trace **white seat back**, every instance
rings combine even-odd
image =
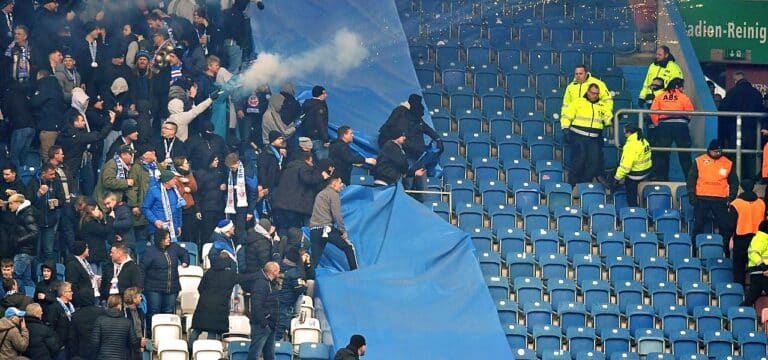
[[[193,359],[198,360],[220,360],[223,355],[223,346],[221,342],[217,340],[209,340],[198,340],[193,343]]]
[[[170,341],[182,339],[182,331],[181,320],[179,316],[174,314],[157,314],[152,317],[152,328],[153,342],[156,348],[160,348],[163,343]]]
[[[158,347],[158,356],[159,360],[188,360],[188,346],[186,341],[178,339],[163,340]]]
[[[211,268],[211,264],[208,255],[211,250],[213,246],[213,244],[209,242],[210,243],[205,243],[202,247],[202,253],[201,253],[203,268],[205,270],[207,270]],[[198,263],[202,263],[199,260]]]
[[[247,316],[239,315],[229,315],[229,334],[234,335],[244,335],[245,337],[249,337],[251,332],[250,320]]]
[[[299,345],[306,342],[317,343],[321,343],[321,334],[320,323],[318,319],[306,317],[302,323],[301,317],[297,317],[291,320],[291,332],[294,348],[294,352],[298,352]]]
[[[202,267],[191,265],[185,268],[178,266],[179,275],[179,279],[181,287],[181,292],[197,292],[199,284],[202,278],[204,271]]]
[[[197,291],[191,292],[186,292],[182,291],[179,296],[180,298],[180,305],[182,314],[193,314],[197,306],[199,299],[199,294]]]

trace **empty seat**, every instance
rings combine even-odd
[[[720,307],[723,312],[728,312],[728,309],[739,306],[744,300],[744,289],[742,285],[737,283],[731,283],[713,282],[710,278],[710,280],[715,286],[715,293]]]
[[[523,140],[521,136],[513,134],[507,134],[502,137],[496,137],[497,151],[498,158],[503,162],[505,166],[512,165],[514,164],[514,160],[522,160],[522,156]],[[528,164],[528,177],[524,180],[530,180],[530,164]]]
[[[622,311],[627,311],[634,306],[638,304],[643,304],[643,287],[639,282],[631,281],[621,281],[613,284],[615,294],[616,294],[617,303]],[[650,312],[653,312],[652,307]]]
[[[706,260],[706,268],[709,274],[709,279],[710,283],[717,284],[731,283],[733,280],[733,264],[731,259],[727,258],[710,258]]]
[[[664,258],[652,257],[642,258],[638,259],[641,273],[641,280],[645,283],[659,283],[668,281],[668,276],[670,267]]]
[[[186,250],[189,255],[190,261],[188,265],[193,265],[198,266],[198,259],[199,253],[197,244],[192,242],[185,242],[181,241],[177,243],[181,248]],[[62,274],[59,280],[63,280],[63,272]],[[57,263],[57,276],[59,269]],[[63,271],[63,264],[61,269]]]
[[[242,340],[228,342],[227,351],[230,360],[247,360],[250,345],[250,341]],[[275,347],[276,360],[291,360],[293,351],[291,343],[285,342],[277,341]],[[285,357],[286,353],[285,349],[287,349],[287,353],[288,357]]]
[[[724,257],[723,242],[722,236],[718,234],[700,234],[696,236],[696,244],[698,255],[701,259],[715,258],[719,258]]]
[[[658,209],[662,210],[667,209],[672,209],[672,192],[670,187],[666,185],[649,185],[644,188],[642,196],[645,200],[646,206],[649,212],[653,213],[653,211]]]
[[[734,351],[733,337],[730,331],[722,330],[706,330],[702,332],[702,336],[706,349],[707,355],[713,358],[723,358],[732,354]]]
[[[553,160],[542,160],[536,161],[535,166],[536,171],[539,183],[543,186],[547,183],[561,183],[564,179],[563,175],[564,171],[563,166],[561,162],[557,160]]]
[[[499,236],[499,231],[505,231],[509,229],[514,229],[516,226],[516,212],[513,207],[509,205],[500,204],[498,205],[486,205],[491,222],[491,227],[497,234]],[[501,196],[500,189],[496,190],[498,189],[488,190],[493,192],[493,196]],[[503,188],[506,195],[506,187]],[[483,202],[487,202],[485,198]]]
[[[456,155],[457,156],[450,156],[440,161],[443,168],[443,175],[446,181],[453,183],[458,180],[462,180],[465,179],[466,174],[467,161],[460,156]]]
[[[497,181],[499,177],[499,163],[497,159],[491,158],[484,157],[473,159],[472,164],[473,171],[475,178],[476,183],[479,184],[483,183],[486,184],[492,181]],[[507,202],[502,202],[503,204]]]
[[[637,351],[641,356],[645,356],[651,353],[660,353],[664,351],[666,346],[666,340],[664,334],[661,330],[650,328],[646,329],[640,329],[635,332],[635,341],[637,345]]]
[[[505,334],[508,342],[511,349],[519,349],[526,348],[528,340],[527,332],[524,326],[515,323],[513,324],[507,324],[504,327]]]
[[[548,209],[535,205],[527,208],[528,209],[523,209],[522,214],[524,227],[527,233],[531,235],[540,233],[540,231],[546,231],[549,227],[549,216]],[[555,248],[547,252],[557,252],[557,246]],[[537,247],[534,241],[534,247]]]
[[[678,333],[679,331],[688,329],[688,315],[685,309],[676,305],[670,305],[659,310],[659,316],[661,320],[661,326],[665,333],[669,338],[673,334]]]
[[[565,207],[563,208],[555,209],[554,214],[556,222],[556,228],[559,230],[560,234],[579,232],[582,230],[582,214],[580,209],[575,207]],[[569,256],[573,254],[568,253]]]
[[[513,281],[514,290],[516,294],[518,303],[524,306],[529,303],[536,302],[541,302],[543,297],[543,285],[540,279],[532,277],[515,277]]]
[[[326,360],[330,357],[331,353],[331,349],[329,345],[324,344],[320,343],[314,343],[304,342],[299,345],[298,350],[298,358],[301,360]]]
[[[669,234],[679,233],[682,227],[681,220],[681,216],[678,210],[674,209],[656,209],[651,213],[654,226],[655,232],[663,234],[671,233]]]
[[[568,267],[568,260],[564,255],[551,253],[549,254],[541,255],[538,260],[539,265],[541,269],[541,277],[544,279],[563,279],[567,277]],[[557,305],[554,301],[550,300],[555,306]]]
[[[557,313],[560,323],[561,328],[567,331],[573,328],[582,328],[587,326],[587,313],[585,305],[582,303],[576,303],[572,302],[570,303],[560,303],[557,308]]]
[[[503,89],[499,89],[499,92],[493,93],[486,93],[481,96],[481,107],[482,111],[486,114],[491,114],[495,113],[499,111],[504,111],[507,105],[506,104],[507,101],[505,95],[502,93]],[[495,92],[496,88],[488,89]]]
[[[534,231],[528,232],[530,236],[534,251],[538,255],[543,255],[547,254],[558,253],[559,247],[559,240],[558,235],[554,230],[539,229]]]
[[[761,332],[757,332],[749,331],[751,332],[737,333],[737,340],[741,350],[741,354],[744,359],[759,358],[764,358],[766,354],[766,347],[768,340],[765,333]]]
[[[476,204],[470,203],[465,203],[467,204],[453,205],[458,207],[457,208],[458,223],[459,227],[466,231],[468,231],[477,228],[482,228],[483,224],[483,211],[481,206]]]
[[[556,209],[573,205],[572,204],[572,189],[570,185],[566,183],[556,182],[543,182],[542,184],[545,198],[550,211],[554,212]]]
[[[503,165],[505,170],[507,183],[511,190],[515,184],[517,184],[531,181],[531,172],[530,161],[523,159],[515,159],[511,161],[505,161]]]
[[[606,202],[605,190],[603,186],[599,184],[589,183],[579,183],[576,187],[578,195],[581,200],[581,204],[605,204]],[[587,210],[589,208],[584,208]]]
[[[490,132],[493,135],[500,134],[505,136],[509,135],[511,136],[514,130],[514,127],[511,114],[506,114],[506,111],[497,111],[494,113],[488,114],[488,120]],[[504,139],[502,138],[497,138],[497,141]],[[500,154],[498,158],[501,158]],[[522,156],[518,156],[519,159]]]
[[[525,319],[529,332],[532,332],[535,327],[541,325],[552,325],[552,310],[550,304],[545,302],[532,302],[530,303],[523,304]]]
[[[497,72],[488,70],[474,71],[474,81],[475,89],[497,88],[499,85]]]
[[[505,255],[509,252],[525,252],[525,233],[523,229],[511,228],[498,228],[494,227],[500,246],[500,252]]]
[[[643,329],[653,329],[656,316],[652,307],[648,305],[639,304],[635,304],[629,307],[626,310],[630,333]]]
[[[532,182],[525,181],[521,182],[515,183],[510,187],[513,191],[516,211],[520,213],[534,206],[540,205],[540,197],[541,195],[539,185]]]
[[[757,330],[757,315],[755,309],[752,307],[730,307],[727,312],[727,316],[730,330],[732,333],[737,335],[748,332],[753,332]]]
[[[656,234],[643,232],[633,233],[627,232],[625,229],[625,233],[629,235],[629,243],[633,250],[633,256],[637,259],[645,259],[658,256],[658,244],[659,242]]]
[[[227,333],[223,334],[223,339],[228,342],[249,339],[251,334],[250,333],[251,329],[250,325],[250,321],[248,317],[243,315],[229,315],[228,319],[229,323],[229,329]]]
[[[599,254],[602,256],[622,256],[625,252],[625,240],[623,232],[605,231],[597,232],[597,242],[599,249]]]
[[[544,351],[553,351],[560,350],[562,339],[562,332],[559,327],[550,325],[540,325],[534,327],[532,332],[534,341],[534,346],[539,356],[543,355]]]
[[[684,301],[689,313],[692,314],[694,308],[704,306],[709,306],[710,294],[711,290],[709,284],[698,282],[683,282],[681,285],[681,291]]]
[[[605,261],[606,266],[609,272],[609,280],[618,282],[629,281],[635,281],[635,265],[632,257],[626,256],[617,256],[615,257],[607,257]]]
[[[699,340],[697,332],[692,330],[682,330],[673,333],[669,336],[672,352],[678,356],[687,356],[697,354],[699,349]]]
[[[165,339],[157,345],[157,352],[159,360],[186,360],[188,357],[188,345],[186,341],[179,339]]]
[[[322,339],[321,334],[320,323],[318,319],[306,317],[305,318],[298,317],[291,319],[291,338],[293,342],[294,352],[299,352],[302,344],[309,343],[319,343]],[[328,355],[326,351],[326,359]]]
[[[499,276],[501,273],[501,259],[498,253],[492,252],[480,252],[478,258],[481,270],[485,276]]]
[[[590,255],[576,256],[573,263],[576,279],[580,284],[587,281],[597,280],[601,279],[602,266],[599,257]]]
[[[181,292],[196,292],[203,275],[203,267],[191,265],[187,267],[178,266],[179,281],[181,286]]]
[[[493,223],[493,215],[489,209],[494,208],[500,206],[506,206],[507,202],[507,187],[502,183],[495,180],[478,182],[480,184],[479,189],[483,205],[488,208],[492,223]],[[488,164],[486,163],[481,165],[493,168],[493,164]],[[497,171],[499,169],[493,169]],[[497,162],[495,165],[498,166]]]
[[[624,208],[619,210],[619,216],[625,233],[646,232],[648,231],[647,218],[647,213],[645,209],[641,208],[636,208],[633,207],[629,208]]]
[[[675,234],[665,233],[663,239],[667,257],[669,258],[672,263],[692,256],[692,248],[690,235],[683,233],[673,233]]]
[[[474,228],[470,230],[463,229],[468,232],[475,247],[477,251],[484,252],[492,252],[493,235],[491,230],[483,228]]]
[[[696,328],[700,331],[708,330],[713,329],[723,329],[722,325],[723,315],[718,307],[702,306],[694,308],[693,315],[696,324]]]
[[[219,360],[223,355],[223,347],[221,342],[217,340],[210,340],[207,339],[203,340],[197,340],[193,343],[192,352],[194,360]]]
[[[179,316],[174,314],[156,314],[152,316],[152,340],[155,347],[157,347],[161,344],[167,341],[171,341],[177,339],[182,339],[182,331],[181,320]],[[186,354],[187,348],[185,344],[184,351]]]
[[[533,138],[528,137],[528,142],[527,142],[530,152],[530,160],[535,164],[540,161],[550,161],[554,160],[554,143],[553,139],[549,136],[539,135]],[[523,133],[524,135],[527,133]]]
[[[550,297],[550,302],[553,306],[558,307],[563,303],[571,303],[576,302],[577,287],[573,280],[559,278],[561,279],[549,279],[547,282],[547,287]]]
[[[571,327],[566,329],[566,335],[570,352],[577,354],[591,352],[595,350],[596,337],[595,328],[579,327]]]
[[[677,281],[681,281],[698,282],[702,281],[702,266],[700,260],[697,258],[684,258],[672,263],[675,273]]]
[[[590,234],[586,232],[580,231],[575,231],[577,232],[566,233],[562,236],[565,243],[566,249],[566,255],[571,259],[583,255],[588,255],[592,253],[592,240]]]
[[[628,352],[630,349],[630,341],[631,337],[629,332],[627,329],[617,328],[598,328],[601,329],[600,335],[603,343],[603,352],[612,359],[613,355]]]
[[[505,278],[497,276],[491,276],[485,278],[486,284],[492,297],[496,301],[509,298],[509,281]]]
[[[498,314],[501,324],[504,326],[508,324],[516,324],[518,315],[518,304],[513,301],[505,299],[501,299],[496,301],[497,314]]]
[[[490,137],[487,133],[473,132],[471,133],[464,133],[464,140],[466,152],[467,159],[486,158],[490,157],[491,141]]]

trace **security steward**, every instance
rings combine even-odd
[[[757,232],[761,222],[766,219],[766,209],[765,202],[757,196],[754,190],[755,183],[750,179],[743,179],[741,183],[742,192],[736,199],[731,202],[729,209],[730,221],[734,230],[733,241],[733,263],[734,281],[743,285],[745,281],[747,261],[747,251],[751,240]],[[728,249],[728,243],[730,239],[724,239],[724,249]]]
[[[569,105],[561,117],[561,127],[564,142],[568,144],[571,155],[571,160],[569,178],[569,183],[573,185],[584,182],[591,182],[600,175],[603,169],[603,155],[602,151],[603,139],[602,133],[604,128],[611,125],[612,115],[612,108],[605,103],[600,101],[599,97],[601,92],[600,86],[596,84],[590,84],[585,95]]]
[[[692,233],[695,249],[695,237],[702,232],[709,216],[711,215],[716,226],[724,239],[730,239],[730,233],[728,220],[728,204],[731,200],[736,198],[739,183],[737,174],[732,169],[733,165],[732,161],[722,155],[722,147],[719,140],[715,139],[710,142],[706,153],[697,157],[687,179],[687,188],[690,202],[694,209],[694,227]]]
[[[643,131],[634,123],[625,124],[624,130],[626,137],[626,142],[623,148],[620,162],[613,179],[613,185],[626,178],[625,184],[628,206],[633,207],[638,207],[638,188],[639,182],[645,179],[651,173],[652,165],[652,154],[649,143],[644,137]]]
[[[647,94],[654,91],[651,87],[654,78],[661,77],[667,85],[672,79],[677,78],[683,79],[684,78],[682,70],[676,62],[674,57],[671,53],[669,47],[662,45],[657,48],[654,61],[649,65],[643,85],[638,97],[638,105],[642,108]]]
[[[671,147],[673,143],[679,148],[690,148],[692,143],[689,128],[690,119],[683,115],[667,115],[651,114],[651,120],[656,127],[653,145],[659,147]],[[684,80],[680,78],[675,78],[670,81],[664,91],[656,96],[651,106],[651,110],[678,111],[693,111],[694,108],[690,98],[683,91]],[[657,155],[655,159],[656,169],[656,176],[659,180],[666,181],[669,176],[669,153],[662,153]],[[684,174],[689,174],[691,167],[691,157],[690,152],[678,152],[678,158]]]
[[[757,232],[750,242],[748,250],[748,266],[747,271],[750,277],[750,285],[745,297],[745,299],[741,306],[753,306],[755,302],[764,291],[768,293],[768,221],[764,220],[760,224]]]
[[[600,92],[599,98],[609,109],[613,109],[613,101],[611,93],[605,83],[588,72],[587,66],[582,64],[576,66],[574,72],[574,80],[566,86],[561,109],[560,114],[565,113],[569,105],[585,95],[590,85],[595,84],[599,86]]]

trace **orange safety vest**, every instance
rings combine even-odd
[[[759,198],[754,201],[750,202],[737,198],[731,204],[735,209],[738,215],[736,227],[736,235],[756,234],[760,223],[766,218],[765,213],[765,202]]]
[[[768,141],[764,146],[763,150],[762,169],[762,178],[768,178]]]
[[[707,196],[712,197],[727,198],[729,193],[728,177],[731,171],[732,163],[729,159],[723,156],[716,160],[711,158],[708,154],[704,154],[697,157],[695,162],[698,170],[698,177],[696,183],[695,196]]]

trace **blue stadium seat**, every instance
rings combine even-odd
[[[687,329],[674,332],[669,336],[672,351],[679,358],[686,356],[697,354],[699,351],[699,338],[696,331]]]
[[[449,67],[451,63],[459,63],[460,59],[460,49],[461,49],[459,45],[451,42],[439,42],[435,47],[436,57],[437,63],[441,68],[445,68]]]
[[[737,334],[737,339],[739,346],[741,349],[741,354],[744,359],[761,358],[765,358],[766,352],[766,346],[768,343],[765,332],[747,332]]]
[[[504,299],[496,301],[496,306],[498,315],[502,326],[506,326],[508,324],[517,324],[518,320],[518,311],[519,313],[518,305],[516,302],[509,300]]]
[[[613,286],[617,303],[623,312],[627,312],[630,308],[634,308],[638,305],[643,304],[643,288],[641,283],[634,281],[620,281],[618,282],[613,282]],[[654,313],[653,309],[651,308],[650,312]],[[630,330],[634,331],[635,327]]]
[[[530,68],[537,88],[546,89],[553,87],[549,87],[543,86],[544,84],[537,83],[535,78],[537,74],[544,73],[559,72],[559,65],[554,64],[554,57],[556,53],[553,49],[547,46],[538,46],[533,48],[529,49],[529,56]]]
[[[552,253],[544,255],[538,255],[538,262],[541,269],[541,278],[546,280],[549,279],[564,279],[567,277],[568,267],[568,261],[565,255]],[[550,299],[551,303],[556,306],[556,302]]]
[[[319,343],[300,343],[299,348],[298,358],[301,360],[326,360],[329,358],[331,350],[330,346],[325,344]]]
[[[642,357],[644,357],[651,353],[662,353],[666,347],[666,340],[664,334],[661,330],[650,328],[646,329],[638,329],[635,333],[635,339],[637,352]],[[647,360],[650,360],[650,357],[646,357]]]
[[[523,304],[523,308],[526,324],[530,333],[536,326],[543,325],[552,325],[552,309],[550,304],[545,302],[531,302]]]
[[[449,105],[452,112],[457,113],[466,109],[474,109],[474,101],[475,95],[473,89],[468,88],[461,86],[457,87],[457,88],[449,90],[449,96],[450,100]]]
[[[509,229],[514,229],[516,225],[517,214],[512,206],[500,204],[501,205],[491,206],[485,205],[488,210],[488,214],[490,218],[492,229],[496,232],[503,231],[505,232]],[[492,196],[500,195],[494,192]]]
[[[447,132],[451,131],[451,118],[447,115],[443,115],[431,114],[431,118],[433,123],[434,129],[439,132]],[[429,101],[425,100],[428,104],[429,104]],[[427,94],[421,93],[425,95]]]
[[[640,267],[641,275],[641,280],[645,283],[662,283],[668,281],[669,276],[670,266],[665,258],[653,257],[649,257],[647,258],[641,258],[637,259]]]
[[[574,41],[574,30],[573,23],[564,19],[558,19],[550,24],[549,23],[547,27],[549,31],[549,39],[553,46],[558,47],[563,46]]]
[[[465,204],[475,204],[475,191],[474,184],[470,181],[466,180],[462,177],[452,181],[447,184],[447,189],[451,192],[452,196],[453,206],[457,209]]]
[[[556,227],[561,235],[568,233],[578,232],[582,230],[582,217],[581,210],[576,207],[565,207],[563,208],[555,209],[554,214],[556,222]]]
[[[547,282],[547,287],[550,297],[550,303],[556,307],[563,303],[567,303],[576,302],[577,290],[575,281],[562,278],[550,278]],[[562,259],[562,255],[549,254],[545,259],[551,257]],[[544,264],[544,260],[542,260],[541,264]]]
[[[596,237],[600,255],[605,257],[610,256],[621,256],[625,254],[625,250],[626,244],[623,232],[606,231],[602,231],[597,233]]]
[[[545,19],[556,19],[564,17],[566,14],[566,1],[556,1],[552,1],[544,2],[540,3],[542,16]]]
[[[479,191],[481,195],[482,203],[489,211],[489,216],[494,216],[490,213],[490,209],[496,210],[499,205],[507,205],[507,187],[501,182],[494,180],[477,180],[480,181]],[[477,171],[476,173],[476,179],[478,179]],[[491,218],[492,223],[493,225],[493,218]]]
[[[572,204],[572,189],[570,184],[558,182],[542,182],[543,189],[547,204],[551,212],[559,208],[573,205]]]
[[[552,350],[550,351],[546,351],[542,354],[541,359],[542,360],[572,360],[571,352],[570,351],[560,350]]]
[[[535,112],[526,112],[528,113],[521,114],[515,113],[518,120],[521,131],[522,136],[525,140],[530,141],[540,136],[544,136],[546,132],[546,121],[542,118],[538,118],[534,116]]]
[[[508,269],[509,278],[514,281],[518,278],[532,278],[535,274],[536,263],[533,255],[525,252],[506,252],[506,261]]]
[[[504,77],[507,90],[508,89],[512,89],[527,88],[529,85],[529,71],[527,65],[519,65],[515,64],[508,67],[505,72]],[[500,58],[502,53],[500,49]],[[519,53],[519,49],[517,52]]]
[[[498,157],[505,166],[511,164],[513,160],[524,160],[522,155],[523,141],[522,137],[520,135],[512,134],[507,134],[500,138],[498,136],[496,139]],[[530,172],[530,163],[528,163],[528,171]],[[529,176],[526,180],[530,181],[530,173]]]
[[[591,69],[597,72],[601,72],[606,69],[614,67],[615,65],[614,53],[609,50],[595,50],[590,52],[591,64]],[[614,109],[629,108],[627,107],[618,107],[614,106]],[[616,105],[615,101],[613,105]]]
[[[293,346],[290,342],[284,341],[275,341],[275,360],[291,360],[293,357]],[[235,359],[231,356],[232,352],[231,347],[229,351],[230,356],[230,360],[234,360]],[[248,348],[245,348],[245,356],[247,356]]]
[[[536,352],[533,350],[526,348],[516,348],[518,349],[513,349],[514,351],[514,359],[517,360],[537,360]]]
[[[605,190],[603,186],[599,184],[591,183],[578,183],[576,187],[577,192],[582,204],[605,204],[606,202]],[[585,210],[589,210],[588,208]]]
[[[461,228],[467,231],[475,247],[478,252],[492,252],[493,236],[492,232],[488,229],[481,228],[467,229]]]
[[[541,193],[538,184],[532,182],[525,181],[514,183],[510,188],[512,189],[514,198],[516,211],[521,214],[532,207],[540,205],[540,201]],[[527,226],[525,230],[529,230]],[[548,229],[548,226],[544,227]]]
[[[514,116],[518,118],[523,118],[526,114],[536,112],[536,94],[532,91],[524,90],[521,88],[516,94],[512,95],[513,109]],[[507,87],[511,92],[512,88]]]
[[[350,179],[351,185],[373,186],[374,186],[374,177],[370,175],[360,175],[356,176],[352,176]]]
[[[496,232],[496,236],[500,245],[500,251],[503,255],[509,252],[525,252],[525,233],[523,229],[513,228],[495,228]]]
[[[615,208],[620,211],[621,209],[629,207],[627,197],[625,186],[621,186],[616,188],[612,191],[611,196],[613,199],[613,203]]]
[[[646,207],[650,213],[657,209],[672,209],[672,192],[669,186],[665,185],[649,185],[644,188],[642,195],[645,200]]]
[[[608,269],[609,280],[619,283],[635,281],[635,265],[632,257],[626,256],[617,256],[615,257],[606,257],[605,264]]]
[[[482,133],[482,122],[483,124],[481,113],[473,111],[473,109],[465,109],[461,111],[457,111],[457,118],[458,130],[463,136],[466,142],[468,135],[477,134]]]
[[[562,183],[564,180],[564,171],[562,163],[558,160],[539,160],[535,162],[535,168],[537,175],[538,181],[543,187],[548,183]],[[530,158],[533,159],[533,156]]]
[[[657,308],[661,322],[661,327],[669,338],[673,334],[678,333],[682,330],[687,330],[688,328],[689,317],[685,309],[676,305],[670,305],[666,307]]]
[[[673,263],[685,258],[690,258],[692,255],[692,248],[690,235],[686,233],[680,233],[672,234],[666,233],[663,238],[667,256]]]
[[[728,258],[711,258],[706,260],[706,268],[709,274],[709,279],[710,283],[716,284],[720,284],[729,283],[733,281],[733,267],[732,260]]]
[[[582,283],[594,280],[601,280],[602,265],[599,257],[590,255],[576,256],[573,261],[573,265],[575,272],[575,277],[578,282]]]
[[[625,353],[629,351],[631,338],[630,333],[627,329],[619,328],[602,328],[595,326],[602,331],[600,332],[603,344],[603,351],[609,358],[613,359],[613,355]]]
[[[572,303],[560,303],[557,308],[557,314],[559,319],[559,323],[562,329],[567,331],[573,328],[582,328],[587,326],[587,311],[585,305],[581,303],[570,302]]]
[[[507,99],[503,93],[503,89],[498,89],[500,91],[494,93],[490,93],[490,88],[488,93],[486,93],[481,96],[481,108],[484,114],[493,114],[500,111],[505,111],[507,105]],[[493,88],[495,92],[497,89]]]
[[[594,328],[580,327],[570,327],[566,329],[566,335],[570,351],[574,354],[576,354],[594,351],[596,346],[596,334]]]
[[[723,319],[723,314],[718,307],[704,306],[699,306],[694,309],[693,316],[696,325],[696,329],[700,331],[715,329],[723,329],[722,323]]]
[[[519,25],[518,33],[518,37],[521,43],[524,47],[529,48],[537,43],[542,41],[542,30],[539,24],[531,22],[531,19],[526,19],[526,21]]]
[[[724,257],[723,243],[722,236],[718,234],[698,234],[696,237],[696,245],[697,249],[698,257],[702,259],[716,258],[720,258]]]
[[[485,251],[478,253],[478,256],[481,270],[484,276],[501,276],[501,259],[498,253]]]
[[[584,302],[592,313],[592,315],[595,319],[595,327],[600,328],[610,324],[598,322],[597,313],[600,311],[608,311],[612,313],[615,311],[617,315],[620,311],[618,305],[613,304],[609,304],[611,296],[611,287],[607,281],[597,280],[581,281],[581,293],[584,294]],[[617,323],[616,327],[618,327],[619,314],[616,318]]]
[[[486,284],[488,288],[492,298],[496,301],[509,298],[509,282],[507,278],[495,276],[485,277]]]
[[[619,215],[622,226],[624,232],[628,234],[640,232],[648,232],[647,213],[644,208],[639,208],[631,207],[619,210]]]
[[[514,189],[514,185],[518,184],[531,181],[531,169],[530,162],[526,159],[514,159],[510,161],[504,161],[503,164],[506,173],[507,185],[511,188],[509,189]]]
[[[504,327],[505,334],[508,342],[511,349],[523,349],[527,347],[528,337],[527,332],[524,326],[518,325],[516,322],[512,324],[506,324]]]
[[[669,234],[679,233],[682,227],[681,220],[681,216],[678,210],[674,209],[657,209],[652,212],[652,217],[654,224],[654,231],[661,234],[671,233]]]
[[[655,310],[650,305],[646,305],[639,303],[627,307],[626,312],[628,323],[628,328],[631,333],[635,333],[641,329],[649,329],[654,328],[655,317],[656,319]]]
[[[581,27],[581,34],[580,39],[582,43],[589,45],[602,45],[604,42],[605,33],[604,35],[605,29],[600,25],[590,24],[586,24]]]
[[[458,31],[459,41],[465,44],[466,50],[467,60],[469,64],[485,64],[490,63],[490,50],[488,41],[481,40],[481,35],[482,24],[476,23],[467,23],[458,25]]]
[[[540,161],[549,161],[554,160],[555,155],[554,146],[554,140],[549,136],[543,135],[539,135],[535,137],[527,137],[528,141],[527,141],[530,152],[530,160],[535,164]]]
[[[444,202],[436,201],[432,201],[423,203],[428,207],[435,213],[446,221],[450,222],[450,210],[448,203]]]
[[[534,341],[534,346],[538,355],[542,356],[545,351],[548,352],[560,350],[562,339],[562,332],[559,326],[547,325],[540,325],[534,327],[532,332]]]
[[[559,71],[549,71],[547,72],[540,72],[535,75],[535,82],[538,89],[546,90],[547,89],[557,88],[561,86],[561,76]]]
[[[479,71],[474,71],[474,85],[476,90],[482,89],[497,88],[499,87],[498,74],[496,71],[486,70]]]
[[[510,26],[505,24],[491,24],[488,28],[488,32],[490,43],[490,45],[496,48],[500,48],[510,42],[512,38],[512,30]],[[521,59],[517,58],[518,64]]]
[[[621,27],[613,28],[611,31],[613,41],[612,45],[615,52],[621,54],[625,54],[634,53],[637,49],[637,38],[636,33],[631,26],[619,26]]]
[[[542,255],[554,253],[558,253],[559,243],[558,237],[557,233],[553,230],[539,229],[540,230],[528,231],[527,232],[530,236],[534,251],[538,255]]]
[[[462,229],[466,231],[471,230],[477,228],[482,228],[483,224],[483,211],[482,206],[472,203],[468,203],[457,205],[454,202],[458,219],[458,226]]]
[[[229,356],[229,360],[246,360],[248,355],[250,345],[250,341],[245,341],[239,340],[237,341],[232,341],[228,342],[227,349]],[[278,348],[277,344],[280,344],[280,348],[283,349],[288,348],[291,354],[289,358],[292,358],[292,346],[290,343],[283,345],[283,342],[276,342],[276,359],[285,360],[285,358],[277,357],[278,353],[282,354],[282,351],[278,351]]]
[[[415,70],[418,80],[420,84],[430,84],[435,82],[436,75],[435,65],[434,63],[426,62],[425,63],[417,64],[415,66]]]
[[[737,307],[732,307],[727,310],[727,319],[730,331],[734,334],[741,334],[747,332],[752,332],[757,331],[757,315],[755,309],[752,307],[743,307],[735,306]]]
[[[562,143],[562,139],[558,137],[561,133],[559,130],[559,121],[555,121],[559,116],[562,106],[563,95],[561,89],[551,89],[542,91],[542,95],[544,103],[544,111],[545,117],[554,121],[553,125],[555,129],[553,132],[558,143]]]
[[[566,255],[571,259],[572,259],[578,256],[587,255],[591,254],[592,250],[592,240],[589,233],[584,231],[576,231],[574,232],[562,234],[566,249]]]
[[[432,177],[427,177],[426,179],[427,185],[426,190],[431,191],[436,191],[441,192],[443,191],[442,178]],[[423,194],[422,201],[425,202],[442,201],[442,195],[438,194]]]
[[[717,358],[721,359],[734,353],[734,341],[732,333],[730,331],[722,330],[706,330],[702,332],[702,339],[706,348],[707,355],[711,358]]]
[[[625,234],[629,234],[629,240],[630,246],[633,250],[633,256],[637,259],[645,259],[658,256],[658,249],[659,241],[657,236],[653,233],[640,232],[632,233],[627,233],[625,229]]]
[[[444,151],[441,156],[441,160],[445,159],[451,156],[459,157],[459,149],[462,142],[461,138],[456,133],[446,132],[442,132],[440,136],[444,146]]]
[[[498,160],[494,158],[482,157],[472,158],[472,165],[475,181],[478,184],[486,184],[490,182],[496,182],[499,177],[499,168],[500,166]]]
[[[512,118],[512,113],[507,111],[495,111],[497,112],[488,115],[488,119],[490,132],[493,136],[497,136],[497,134],[502,134],[497,139],[498,142],[504,139],[504,137],[513,135],[514,128],[514,124]],[[521,155],[516,158],[521,158]],[[500,160],[503,157],[499,156]]]
[[[681,291],[684,301],[689,313],[692,314],[694,309],[697,307],[710,305],[710,298],[711,290],[709,284],[701,282],[689,282],[684,278],[681,282]]]
[[[443,173],[444,179],[448,182],[453,182],[462,180],[466,178],[466,173],[467,161],[462,157],[457,155],[455,156],[450,156],[441,161],[441,165],[443,169]]]
[[[466,78],[466,69],[462,68],[450,66],[442,71],[442,84],[447,88],[455,89],[453,88],[463,87],[467,85]]]
[[[683,281],[681,280],[698,282],[702,281],[702,274],[703,274],[701,262],[698,258],[685,258],[678,261],[672,263],[676,276],[677,281]]]
[[[744,287],[738,283],[726,283],[710,281],[714,285],[716,298],[718,299],[718,304],[723,312],[727,313],[730,308],[737,307],[744,301]]]
[[[588,214],[590,219],[590,229],[593,234],[599,234],[605,232],[615,232],[616,216],[616,212],[614,206],[600,203],[598,204],[592,204],[588,210]],[[585,202],[581,203],[585,205]],[[590,204],[588,201],[586,204]]]

